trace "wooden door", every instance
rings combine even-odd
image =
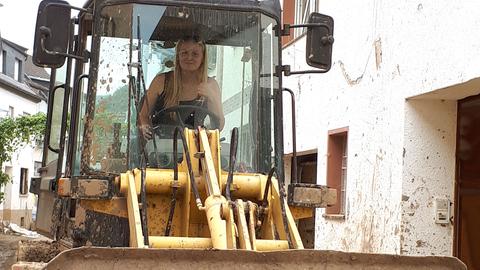
[[[455,255],[465,263],[466,263],[469,269],[480,269],[480,95],[459,101],[458,106],[457,139],[457,166],[455,224]]]

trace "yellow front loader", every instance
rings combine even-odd
[[[333,38],[333,18],[314,12],[304,25],[281,25],[279,1],[215,0],[90,0],[82,7],[73,7],[63,0],[44,0],[39,4],[33,60],[36,65],[51,68],[50,92],[41,176],[31,180],[30,191],[38,195],[37,229],[68,248],[43,267],[50,269],[326,269],[462,269],[464,264],[453,258],[425,257],[421,258],[305,250],[297,225],[298,220],[312,216],[315,209],[336,204],[337,191],[317,184],[306,184],[296,171],[295,118],[292,114],[293,166],[290,182],[286,184],[283,160],[283,93],[293,91],[282,88],[282,77],[297,74],[326,72],[330,69]],[[149,116],[151,137],[142,136],[140,116],[155,77],[178,73],[176,47],[181,40],[194,40],[204,46],[202,66],[210,81],[218,82],[223,113],[221,117],[200,100],[154,112]],[[282,64],[281,37],[290,34],[292,27],[306,30],[306,63],[315,68],[311,70],[291,70],[290,66]],[[219,125],[218,117],[226,120]]]
[[[255,173],[230,173],[221,170],[219,139],[219,130],[209,131],[202,128],[196,130],[176,128],[176,133],[181,139],[183,147],[183,160],[173,169],[136,169],[122,173],[110,183],[101,179],[78,179],[78,184],[81,188],[82,196],[101,197],[110,184],[119,192],[109,200],[81,200],[79,206],[84,211],[88,210],[128,219],[129,247],[140,248],[171,248],[210,249],[238,249],[264,251],[295,249],[302,249],[303,245],[295,223],[295,217],[309,217],[312,213],[312,209],[304,208],[294,208],[292,212],[288,206],[276,179],[272,174],[266,175]],[[71,197],[71,179],[60,178],[59,197]],[[333,202],[336,198],[335,190],[324,188],[324,199]]]

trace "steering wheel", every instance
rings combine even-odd
[[[199,126],[202,126],[207,115],[210,119],[210,124],[209,128],[214,129],[218,129],[220,125],[219,119],[213,112],[206,108],[202,106],[194,105],[177,105],[167,108],[163,109],[157,112],[152,115],[152,122],[155,122],[155,119],[159,119],[159,121],[166,119],[170,119],[169,114],[174,113],[176,118],[177,119],[171,119],[170,123],[166,123],[166,125],[179,126],[183,128],[189,127],[193,129]],[[189,118],[194,116],[194,123],[185,123],[185,119]],[[173,121],[176,124],[172,124]]]

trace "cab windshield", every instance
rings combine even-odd
[[[83,125],[78,129],[83,141],[80,148],[83,163],[87,163],[89,170],[119,173],[137,167],[171,168],[173,164],[173,131],[176,126],[192,128],[196,125],[220,129],[222,166],[225,170],[228,166],[231,133],[233,128],[239,128],[236,168],[236,172],[268,172],[273,158],[273,104],[272,100],[273,90],[278,88],[278,78],[272,75],[278,62],[278,40],[274,33],[276,22],[272,18],[257,12],[244,12],[182,7],[135,4],[106,6],[102,9],[96,39],[93,46],[98,46],[98,59],[91,64],[90,71],[96,80],[90,81],[90,95],[94,96],[94,111],[91,132],[85,132]],[[161,107],[164,97],[147,98],[147,93],[154,88],[156,78],[163,78],[164,91],[170,91],[167,81],[173,86],[175,71],[178,67],[176,47],[181,40],[193,40],[205,46],[205,68],[209,82],[218,84],[223,115],[219,115],[209,106],[193,102],[184,108],[173,108],[154,122],[151,115],[158,111],[148,109],[151,137],[145,138],[141,130],[141,112],[147,101],[151,107]],[[217,117],[225,119],[220,127]],[[188,120],[192,116],[197,118]]]

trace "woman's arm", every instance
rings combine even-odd
[[[151,125],[151,121],[150,117],[155,107],[155,104],[159,96],[163,91],[165,78],[165,74],[160,74],[155,77],[152,81],[147,91],[143,101],[141,109],[139,114],[138,121],[139,121],[138,126],[143,136],[147,138],[147,139],[151,138],[151,130],[150,132]]]
[[[208,81],[199,85],[199,95],[207,98],[209,102],[208,103],[208,109],[214,113],[218,117],[219,121],[219,129],[222,130],[224,126],[225,121],[224,116],[222,103],[221,92],[220,88],[216,80],[212,78],[208,78]]]

